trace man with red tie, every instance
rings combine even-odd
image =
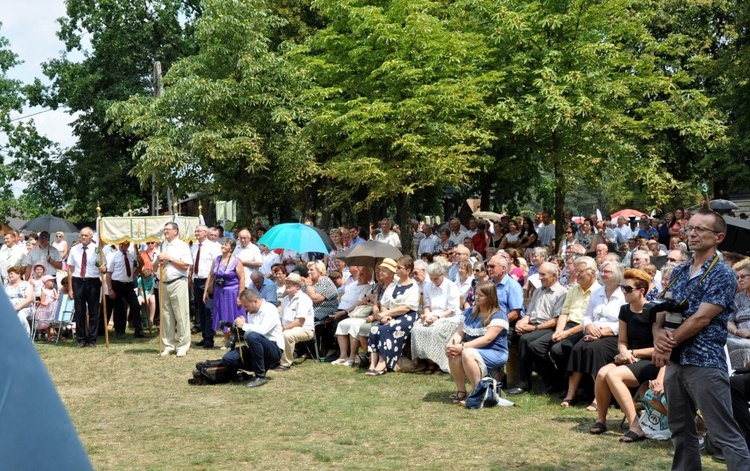
[[[221,245],[209,239],[209,229],[204,225],[198,225],[195,230],[196,241],[191,248],[191,254],[193,262],[189,272],[189,277],[192,284],[195,309],[195,322],[193,332],[202,332],[202,339],[196,345],[207,349],[214,348],[214,336],[212,311],[213,303],[212,294],[209,294],[209,298],[204,305],[203,294],[212,264],[221,254]]]
[[[100,296],[101,286],[100,273],[106,273],[106,265],[97,266],[99,259],[99,251],[92,241],[93,233],[92,228],[84,227],[79,234],[80,244],[75,245],[71,250],[67,260],[68,268],[68,277],[69,295],[74,301],[74,318],[76,325],[76,336],[79,348],[90,347],[95,347],[99,321]]]
[[[125,339],[126,319],[125,305],[129,305],[130,311],[129,319],[135,331],[134,338],[145,338],[140,313],[140,306],[135,291],[134,279],[140,273],[140,269],[135,262],[135,255],[128,252],[130,244],[129,240],[119,244],[118,250],[110,253],[107,257],[106,264],[107,268],[106,281],[108,288],[107,295],[114,300],[114,325],[117,339]]]

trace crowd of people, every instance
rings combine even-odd
[[[385,219],[367,233],[354,226],[329,231],[335,248],[326,254],[305,254],[255,245],[265,231],[244,229],[227,238],[220,228],[197,227],[193,244],[183,242],[176,223],[165,224],[163,243],[149,242],[134,251],[127,241],[105,253],[96,248],[91,228],[82,229],[77,244],[55,247],[43,231],[27,249],[14,233],[7,234],[0,255],[7,292],[27,330],[36,311],[37,326],[44,330],[55,300],[65,293],[74,300],[77,346],[96,347],[102,277],[106,295],[112,300],[116,338],[123,339],[129,321],[137,339],[160,318],[161,356],[185,357],[191,347],[212,348],[218,331],[226,342],[237,331],[245,340],[222,356],[224,366],[254,372],[246,387],[265,386],[269,369],[284,371],[295,365],[296,346],[315,340],[333,366],[362,366],[365,375],[374,377],[401,370],[452,375],[457,390],[448,399],[461,405],[482,377],[498,377],[511,397],[533,392],[535,374],[545,393],[559,394],[562,408],[584,401],[595,416],[590,432],[598,435],[608,430],[607,414],[613,399],[625,414],[628,429],[619,440],[630,444],[647,437],[639,422],[632,392],[645,382],[666,405],[675,448],[675,469],[690,469],[699,451],[694,417],[700,408],[712,440],[733,470],[750,466],[747,442],[750,425],[748,410],[732,412],[732,395],[741,396],[748,387],[729,387],[729,370],[750,365],[750,259],[737,255],[716,250],[726,233],[726,224],[719,214],[702,209],[693,216],[678,208],[657,222],[643,217],[634,228],[623,218],[599,220],[594,214],[578,225],[567,212],[562,240],[557,241],[549,213],[541,212],[536,219],[503,217],[496,221],[468,219],[468,230],[455,218],[444,229],[413,221],[413,254],[383,259],[375,266],[347,266],[341,256],[367,238],[401,248],[398,229]],[[201,340],[193,344],[190,333],[201,333]]]

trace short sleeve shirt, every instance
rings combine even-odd
[[[695,314],[701,303],[707,303],[723,307],[722,311],[717,315],[696,335],[680,344],[680,364],[707,367],[726,369],[726,357],[724,351],[727,335],[727,322],[736,309],[734,299],[737,288],[737,284],[734,272],[727,264],[718,261],[701,282],[700,280],[718,255],[715,254],[704,263],[696,274],[691,277],[690,272],[691,262],[686,262],[675,268],[671,278],[675,280],[670,289],[672,299],[679,302],[687,297],[688,307],[682,315],[684,320]]]

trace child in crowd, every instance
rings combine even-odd
[[[152,270],[147,268],[143,268],[141,275],[137,280],[137,286],[138,300],[141,305],[145,305],[147,307],[148,317],[148,328],[152,329],[155,314],[156,304],[155,297],[153,293],[154,281]]]
[[[45,275],[38,281],[41,288],[39,301],[36,311],[36,329],[38,332],[44,330],[46,334],[47,340],[54,338],[55,334],[49,322],[54,319],[58,303],[59,295],[57,288],[56,278],[52,275]],[[35,269],[41,265],[36,266]]]

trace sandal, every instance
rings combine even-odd
[[[601,434],[607,431],[607,429],[606,425],[598,421],[594,423],[594,425],[590,428],[589,432],[596,435]]]
[[[587,405],[586,410],[590,412],[594,412],[598,411],[598,405],[594,402],[592,402],[588,407]]]
[[[566,408],[576,404],[576,398],[565,398],[560,404],[561,407]]]
[[[365,374],[365,375],[370,376],[379,376],[387,374],[385,369],[383,370],[369,369]]]
[[[620,442],[625,443],[634,443],[639,441],[645,439],[645,436],[641,436],[631,430],[629,430],[623,434],[619,440]]]
[[[460,404],[465,403],[465,398],[466,400],[467,395],[466,391],[457,391],[457,393],[449,396],[451,400],[452,404]]]

